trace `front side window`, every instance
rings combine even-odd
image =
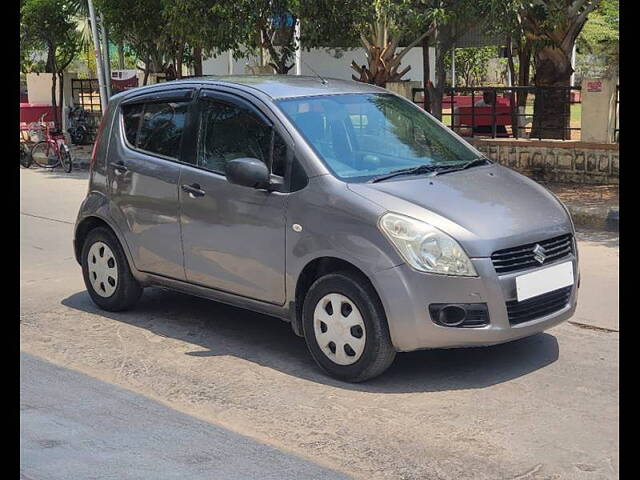
[[[339,95],[305,97],[279,100],[277,104],[314,149],[328,167],[338,178],[349,181],[364,181],[399,169],[416,167],[422,165],[449,167],[461,165],[477,158],[481,154],[464,142],[446,128],[408,102],[390,94],[343,94]]]
[[[265,163],[275,175],[284,176],[286,161],[286,144],[277,132],[269,125],[265,123],[249,110],[237,105],[207,100],[203,104],[201,111],[200,132],[200,138],[198,150],[198,158],[199,166],[218,173],[225,173],[226,162],[238,158],[255,158]]]

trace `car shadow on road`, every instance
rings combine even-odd
[[[559,355],[558,343],[553,335],[543,333],[505,344],[488,347],[440,350],[425,350],[399,354],[391,368],[381,376],[365,383],[353,384],[331,379],[318,368],[307,350],[304,340],[293,334],[288,323],[275,318],[212,301],[158,288],[147,288],[136,308],[130,312],[113,313],[100,310],[92,302],[86,291],[75,293],[61,302],[65,306],[143,328],[159,336],[174,338],[194,345],[194,350],[186,355],[201,357],[225,355],[238,357],[284,373],[315,382],[351,390],[380,393],[431,392],[482,388],[519,378],[555,362]]]

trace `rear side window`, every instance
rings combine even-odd
[[[125,134],[129,143],[138,149],[175,159],[179,157],[181,139],[186,119],[188,102],[155,102],[145,104],[132,105],[123,107],[123,115]]]
[[[132,105],[125,105],[122,109],[123,115],[124,129],[127,140],[134,147],[136,143],[136,138],[140,124],[140,120],[142,116],[143,106],[142,104],[134,104]]]

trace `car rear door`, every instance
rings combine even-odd
[[[124,236],[138,270],[181,280],[185,280],[179,220],[179,187],[181,147],[189,110],[194,98],[194,88],[187,88],[142,95],[123,102],[114,132],[118,138],[109,154],[109,185],[113,216]]]
[[[276,191],[261,190],[229,183],[224,174],[226,162],[234,158],[247,157],[259,158],[270,166],[272,174],[284,177],[284,170],[286,145],[270,119],[250,102],[235,95],[202,89],[197,103],[198,137],[192,165],[182,165],[180,179],[181,224],[186,277],[189,282],[282,306],[285,301],[285,210],[287,194]]]

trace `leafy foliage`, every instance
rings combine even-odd
[[[468,48],[459,48],[455,49],[455,61],[456,73],[463,81],[463,86],[467,87],[480,85],[486,78],[488,68],[489,60],[496,56],[496,47],[470,47]],[[445,66],[448,71],[452,66],[451,54],[445,57]]]
[[[577,73],[579,77],[617,74],[619,61],[619,0],[603,0],[599,7],[589,15],[589,19],[577,40]]]
[[[79,52],[82,44],[80,33],[76,29],[77,25],[74,19],[74,13],[73,5],[67,0],[24,0],[21,4],[20,38],[21,42],[21,71],[39,67],[33,60],[38,53],[44,51],[47,55],[43,70],[53,74],[52,81],[51,102],[54,109],[54,123],[59,124],[57,109],[58,102],[56,98],[56,82],[60,81],[60,103],[62,99],[62,88],[63,72]]]

